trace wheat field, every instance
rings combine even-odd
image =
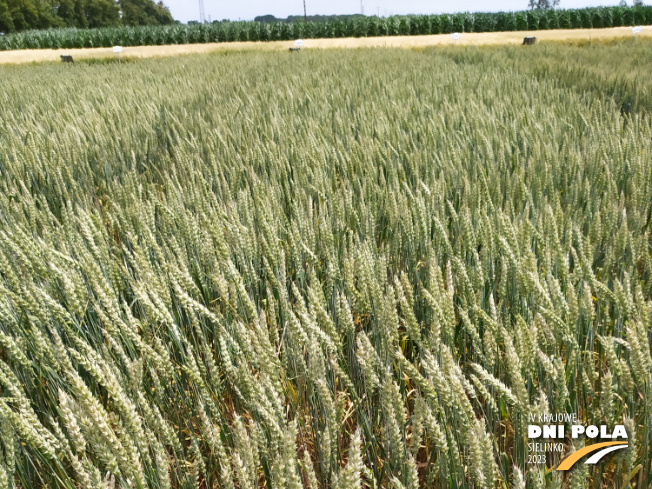
[[[365,488],[648,488],[651,483],[652,358],[652,140],[651,43],[641,40],[607,45],[364,50],[284,52],[232,52],[133,62],[0,67],[0,488],[360,489]],[[625,425],[630,446],[598,466],[579,465],[567,474],[553,469],[585,440],[565,440],[565,449],[538,465],[529,464],[526,425],[530,414],[573,413],[585,424]]]

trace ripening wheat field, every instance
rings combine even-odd
[[[652,482],[652,253],[652,42],[619,42],[609,45],[323,51],[294,54],[247,52],[115,63],[0,67],[0,488],[356,489],[361,488],[648,488]],[[562,458],[586,441],[565,439],[565,452],[550,455],[545,465],[528,464],[527,415],[572,412],[585,424],[625,424],[630,444],[598,466],[579,465],[568,473],[553,470]]]

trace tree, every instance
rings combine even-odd
[[[72,27],[84,28],[88,27],[88,20],[85,13],[86,4],[86,0],[58,0],[54,6],[54,11],[56,12],[56,16],[60,19],[65,26]]]
[[[166,7],[162,1],[157,2],[152,6],[153,16],[156,20],[158,25],[166,25],[173,24],[174,20],[168,7]]]
[[[5,0],[0,0],[0,32],[6,33],[13,32],[15,28],[12,17],[10,13],[9,8]]]
[[[280,21],[274,15],[268,14],[269,15],[258,16],[254,18],[254,21],[259,22],[275,22]]]
[[[171,15],[168,8],[160,1],[155,3],[151,0],[120,0],[119,4],[123,14],[122,19],[122,23],[126,25],[151,25],[172,24],[174,20]]]
[[[149,0],[0,0],[0,32],[8,33],[30,29],[45,29],[53,27],[67,27],[90,28],[125,25],[151,25],[170,24],[174,22],[169,10],[161,1]],[[121,9],[124,13],[123,18],[119,15]]]
[[[88,27],[92,28],[101,27],[118,26],[121,22],[119,5],[113,0],[92,0],[87,3],[85,10],[85,15],[88,22]]]
[[[541,9],[543,10],[555,8],[559,5],[559,0],[529,0],[529,9]]]
[[[0,5],[0,30],[4,29],[8,32],[30,29],[43,29],[58,25],[57,19],[52,11],[49,0],[1,0]]]

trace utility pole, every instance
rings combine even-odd
[[[361,14],[364,15],[364,9],[363,0],[361,0]]]
[[[204,24],[205,22],[205,17],[204,4],[203,0],[199,0],[199,14],[200,18],[199,20],[201,24]]]
[[[306,4],[305,0],[303,0],[304,14],[304,22],[307,22],[307,17]]]

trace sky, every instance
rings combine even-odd
[[[365,15],[370,15],[429,14],[461,12],[468,11],[474,12],[522,10],[527,8],[528,0],[457,0],[453,1],[413,0],[362,0]],[[204,0],[206,19],[215,20],[229,19],[234,20],[253,20],[254,16],[270,14],[284,18],[290,15],[303,15],[303,0],[277,0],[273,1],[255,0],[230,1],[220,0]],[[308,15],[352,14],[361,12],[361,0],[306,0],[307,11]],[[199,19],[199,0],[162,0],[170,9],[174,18],[183,22]],[[602,5],[617,5],[620,0],[561,0],[559,8],[577,8]]]

